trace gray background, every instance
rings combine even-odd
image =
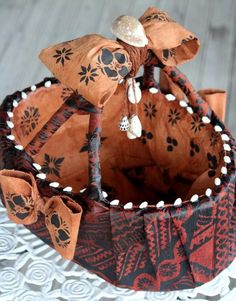
[[[0,0],[0,99],[9,94],[42,80],[45,76],[50,75],[48,71],[41,63],[37,57],[41,49],[53,44],[78,37],[88,33],[99,33],[111,39],[110,26],[113,19],[122,14],[128,14],[139,17],[148,6],[155,6],[165,10],[176,20],[195,33],[200,38],[201,49],[197,57],[193,60],[181,67],[197,89],[206,88],[218,88],[227,90],[228,94],[227,113],[227,125],[236,137],[236,110],[235,106],[236,84],[236,0],[230,0],[100,0]]]

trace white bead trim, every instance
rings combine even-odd
[[[51,81],[46,81],[44,84],[45,87],[47,88],[51,87]]]
[[[8,120],[6,122],[8,127],[11,129],[15,127],[14,126],[13,122],[12,122]]]
[[[125,204],[123,208],[126,210],[128,209],[132,209],[133,205],[133,203],[131,202],[129,202]]]
[[[72,187],[68,186],[64,188],[63,191],[66,192],[72,192]]]
[[[221,132],[222,130],[222,128],[218,125],[217,124],[214,128],[216,132]]]
[[[221,173],[225,175],[227,174],[227,169],[224,165],[221,169]]]
[[[117,206],[119,205],[119,200],[117,199],[113,200],[110,202],[110,205]]]
[[[144,209],[148,207],[148,203],[149,202],[146,201],[142,202],[139,206],[140,209]]]
[[[208,198],[209,197],[212,195],[212,189],[208,188],[208,190],[207,188],[205,194]]]
[[[218,186],[221,184],[221,179],[219,178],[215,178],[214,183],[217,187]]]
[[[225,143],[224,145],[223,143],[223,147],[225,151],[231,151],[231,149],[230,145]]]
[[[12,141],[15,140],[15,136],[11,134],[12,135],[8,135],[6,136],[7,138],[8,139]]]
[[[104,191],[102,191],[102,194],[104,198],[107,198],[108,196],[108,194]]]
[[[157,88],[153,87],[151,87],[150,89],[149,87],[149,92],[152,94],[157,94],[159,90]]]
[[[192,107],[188,106],[187,105],[186,110],[187,110],[189,114],[193,114],[194,113]]]
[[[14,147],[19,150],[21,151],[25,148],[21,145],[15,145]]]
[[[208,124],[211,122],[211,121],[208,116],[203,116],[202,119],[203,123]]]
[[[221,137],[223,141],[229,141],[230,139],[228,135],[226,134],[222,134]]]
[[[56,188],[59,187],[60,184],[57,182],[53,182],[49,183],[49,186],[52,187]]]
[[[229,164],[230,162],[231,164],[231,158],[230,157],[226,155],[225,157],[224,155],[224,162]]]
[[[27,94],[24,92],[21,93],[21,98],[25,100],[26,98],[27,100]]]
[[[164,201],[162,200],[160,201],[156,204],[156,206],[159,210],[160,209],[164,207],[165,205]]]
[[[14,108],[18,107],[18,103],[17,100],[13,100],[13,107],[16,107]]]
[[[42,167],[40,167],[42,166],[36,163],[31,164],[33,165],[33,168],[34,166],[37,170],[41,170]]]
[[[174,207],[175,205],[176,207],[181,206],[182,202],[182,199],[181,198],[177,198],[174,203]]]
[[[165,97],[168,101],[173,101],[177,98],[172,94],[166,94]]]
[[[40,173],[35,176],[38,177],[40,179],[45,180],[46,178],[46,174],[44,173]]]
[[[31,87],[31,91],[35,91],[37,89],[36,85],[32,85]]]
[[[198,194],[194,194],[190,199],[191,203],[192,201],[193,203],[198,201],[199,199],[199,198]]]
[[[188,103],[184,100],[180,100],[179,103],[180,106],[184,108],[188,107]]]
[[[13,112],[9,111],[8,110],[7,114],[9,118],[12,118],[14,116]]]

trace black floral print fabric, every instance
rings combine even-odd
[[[156,117],[157,109],[156,110],[156,105],[151,102],[147,103],[148,104],[144,103],[144,111],[146,115],[146,117],[150,118],[148,119],[153,119],[151,118]]]
[[[64,46],[61,50],[56,50],[56,54],[52,56],[56,59],[56,63],[61,63],[61,64],[63,67],[65,63],[68,59],[69,61],[71,57],[71,55],[73,55],[72,49],[71,48],[67,48],[67,50]]]
[[[36,127],[38,123],[40,115],[39,113],[39,109],[33,106],[29,106],[24,110],[23,115],[21,118],[20,127],[21,127],[23,136],[28,136]]]
[[[87,86],[89,82],[90,81],[96,82],[95,81],[95,77],[99,76],[98,75],[97,72],[96,74],[97,68],[92,68],[90,63],[87,67],[83,66],[81,66],[82,71],[78,73],[80,76],[80,82],[83,82],[84,81]]]
[[[70,233],[69,228],[66,222],[55,212],[53,212],[50,219],[51,223],[54,227],[55,237],[55,239],[59,247],[66,248],[70,243]]]
[[[47,154],[44,155],[45,160],[42,166],[41,172],[48,174],[53,174],[60,178],[60,171],[61,165],[64,160],[64,157],[60,157],[58,158],[50,156]]]

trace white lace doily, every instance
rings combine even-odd
[[[96,301],[100,300],[105,301],[143,301],[147,300],[151,301],[166,300],[164,301],[187,300],[191,299],[200,301],[208,299],[230,301],[236,300],[236,288],[232,288],[236,283],[236,258],[231,265],[212,281],[196,289],[164,293],[148,292],[137,292],[127,289],[120,289],[106,282],[94,274],[92,274],[83,268],[71,262],[65,260],[51,248],[44,243],[23,226],[14,224],[8,218],[5,209],[1,203],[0,208],[0,301],[54,301],[58,300],[77,301]]]

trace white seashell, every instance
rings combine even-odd
[[[8,127],[12,129],[13,127],[14,129],[14,125],[13,122],[9,121],[6,121]]]
[[[104,198],[107,198],[108,194],[104,191],[102,191],[102,194]]]
[[[211,122],[211,121],[208,116],[203,116],[202,119],[203,123],[206,123],[207,124]]]
[[[168,101],[173,101],[177,98],[172,94],[166,94],[165,97]]]
[[[221,183],[221,179],[219,178],[215,178],[214,182],[216,186],[219,186]]]
[[[224,165],[221,169],[221,173],[223,174],[227,174],[227,169]]]
[[[132,140],[132,139],[136,139],[138,137],[134,135],[129,131],[127,131],[127,137]]]
[[[119,200],[115,199],[116,200],[112,200],[110,203],[110,205],[114,205],[115,206],[119,205]]]
[[[228,156],[224,156],[224,162],[227,163],[231,163],[231,158]]]
[[[143,209],[147,207],[148,206],[148,202],[146,201],[145,201],[143,202],[139,205],[140,210],[141,209]]]
[[[157,208],[160,209],[164,207],[165,205],[164,201],[162,200],[163,201],[159,201],[156,205]]]
[[[216,132],[221,132],[222,130],[222,128],[218,125],[217,124],[214,128]]]
[[[174,206],[180,206],[182,203],[182,199],[181,198],[177,198],[174,203]]]
[[[133,205],[133,203],[131,202],[129,202],[124,205],[124,209],[132,209]]]
[[[131,16],[123,15],[115,19],[112,24],[111,29],[112,33],[121,40],[125,42],[130,45],[132,45],[138,47],[143,47],[148,44],[148,40],[145,33],[143,26],[139,20]]]
[[[48,88],[49,87],[51,87],[51,81],[46,81],[44,84],[44,86]]]
[[[31,87],[31,91],[35,91],[37,89],[36,85],[32,85]]]
[[[128,130],[130,127],[130,123],[127,116],[123,116],[120,121],[119,124],[119,129],[122,131],[128,131]]]
[[[188,106],[187,102],[184,100],[180,100],[179,103],[180,106],[183,107],[183,108]]]
[[[35,176],[37,177],[44,180],[45,178],[46,180],[46,174],[44,173],[40,173]]]
[[[205,195],[209,197],[211,196],[212,192],[213,191],[209,188],[207,189],[206,190]]]
[[[32,164],[37,170],[41,170],[42,167],[38,164],[36,163],[32,163]]]
[[[68,186],[64,188],[63,191],[67,192],[71,192],[72,191],[72,187]]]
[[[130,127],[127,133],[129,139],[135,139],[131,137],[135,136],[137,139],[137,137],[141,137],[142,133],[142,126],[140,120],[137,115],[132,115],[129,120],[130,124]]]
[[[60,184],[57,182],[52,182],[48,185],[55,188],[59,187]]]
[[[13,107],[17,108],[16,107],[18,106],[18,102],[15,100],[13,100]]]
[[[15,148],[19,150],[23,150],[25,148],[21,145],[15,145]]]
[[[188,106],[187,107],[186,109],[189,114],[193,114],[194,113],[192,107]]]
[[[229,141],[230,139],[228,135],[226,134],[222,134],[221,137],[223,141]]]
[[[27,94],[24,92],[22,92],[21,95],[22,99],[25,99],[23,100],[27,99]]]
[[[133,82],[134,83],[129,84],[128,91],[128,97],[129,101],[133,104],[139,103],[142,97],[142,93],[140,88],[138,84],[140,83],[136,83],[134,79]]]
[[[225,151],[230,151],[231,149],[230,145],[225,143],[224,145],[223,143],[223,147]]]
[[[155,94],[158,93],[159,90],[157,88],[153,87],[151,87],[150,89],[149,87],[149,91],[151,94]]]
[[[13,135],[8,135],[6,136],[7,138],[8,139],[12,141],[15,140],[15,136]]]
[[[199,198],[200,197],[196,194],[194,194],[190,199],[191,202],[197,202]]]
[[[119,80],[119,84],[123,83],[124,81],[123,77],[122,79]]]
[[[13,112],[9,111],[8,110],[7,114],[9,118],[12,118],[14,116]]]

